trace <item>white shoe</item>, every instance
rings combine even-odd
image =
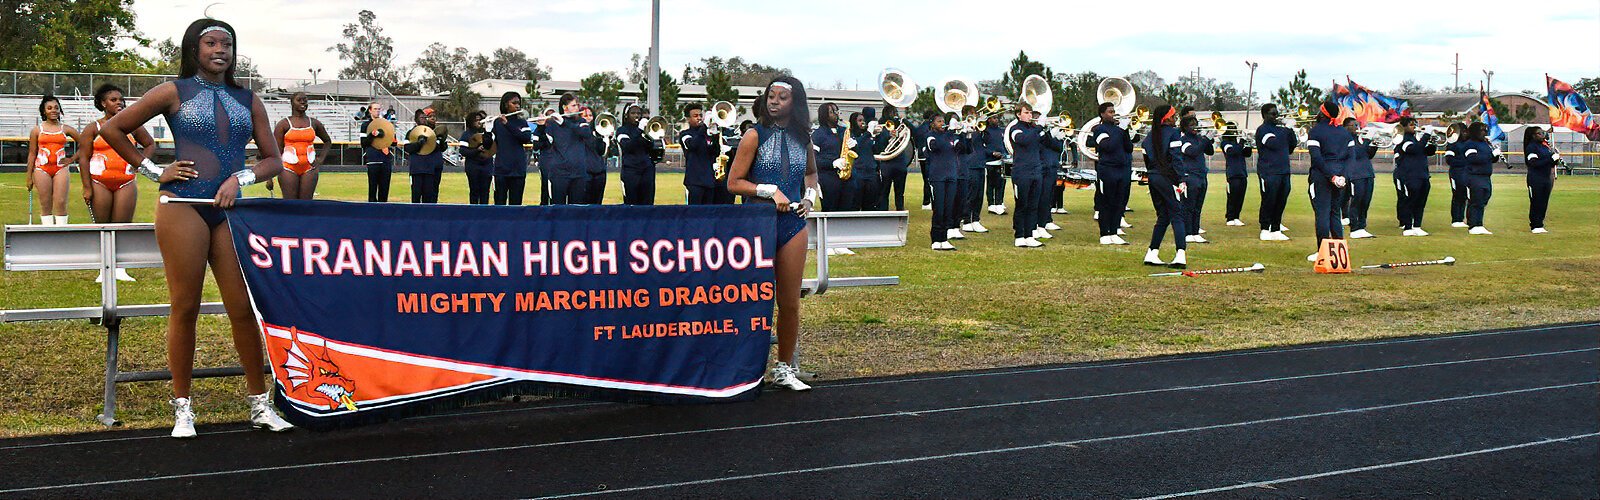
[[[943,250],[942,246],[940,242],[935,242],[930,245],[931,250]]]
[[[1531,230],[1532,235],[1533,234],[1545,234],[1549,232],[1545,229],[1546,228],[1540,227],[1538,228],[1535,228]]]
[[[283,432],[293,429],[293,425],[285,421],[277,414],[272,405],[270,392],[262,394],[247,396],[247,401],[250,407],[250,420],[253,428],[266,430],[272,432]]]
[[[1203,244],[1210,243],[1210,241],[1205,239],[1203,236],[1198,235],[1194,235],[1192,242],[1197,243]]]
[[[1452,222],[1450,226],[1454,228],[1465,228],[1470,227],[1464,222]]]
[[[1280,224],[1279,225],[1279,231],[1276,232],[1284,232],[1289,231],[1289,229],[1286,225]]]
[[[922,211],[923,210],[931,210],[933,205],[929,204],[925,204],[921,206]]]
[[[971,224],[969,223],[964,223],[958,228],[962,231],[971,231]]]
[[[1197,236],[1195,235],[1189,235],[1185,236],[1185,238],[1186,243],[1194,243]]]
[[[1243,220],[1236,219],[1226,221],[1226,225],[1231,226],[1243,226],[1246,224],[1241,221]]]
[[[1125,218],[1123,218],[1120,223],[1120,227],[1125,228],[1131,228],[1132,226],[1131,224],[1127,222]]]
[[[826,250],[826,255],[829,256],[835,256],[839,255],[839,253],[838,249],[834,248],[830,248]]]
[[[1053,235],[1049,233],[1049,232],[1042,228],[1036,228],[1033,233],[1033,239],[1049,239],[1053,238]]]
[[[942,250],[951,251],[958,250],[954,245],[947,241],[942,243]]]
[[[1469,229],[1469,234],[1476,235],[1491,235],[1494,234],[1482,226],[1477,226]]]
[[[1349,236],[1353,239],[1360,239],[1373,238],[1376,236],[1364,229],[1360,229],[1352,232]]]
[[[1318,253],[1313,253],[1309,255],[1308,254],[1307,261],[1310,262],[1316,262],[1318,258]]]
[[[1262,241],[1276,241],[1274,233],[1268,230],[1261,230],[1260,232],[1259,239]]]
[[[955,228],[947,229],[947,239],[963,239],[965,236],[960,230]]]
[[[1025,238],[1015,238],[1014,246],[1021,248],[1025,247],[1029,247],[1028,240]]]
[[[1045,245],[1036,238],[1027,238],[1026,240],[1027,246],[1031,248],[1035,248],[1044,246]]]
[[[996,212],[994,212],[998,215],[1004,215],[1007,211],[1005,206],[1003,204],[1001,205],[996,205]]]
[[[1155,266],[1165,266],[1166,262],[1161,261],[1159,258],[1159,249],[1148,249],[1144,259],[1144,264]]]
[[[1099,218],[1099,211],[1097,210],[1092,213],[1092,219],[1094,220],[1098,220]]]
[[[1054,231],[1062,229],[1062,227],[1053,222],[1049,222],[1044,226],[1046,230]]]
[[[856,252],[848,248],[839,248],[837,250],[839,255],[856,255]]]
[[[1402,233],[1403,236],[1419,236],[1416,231],[1416,229],[1405,229]]]
[[[1202,235],[1207,233],[1206,229],[1200,228],[1196,229],[1196,234]]]
[[[1168,263],[1168,267],[1179,269],[1186,269],[1186,250],[1182,249],[1178,249],[1174,259]]]
[[[182,439],[194,438],[197,434],[194,427],[195,415],[192,409],[190,398],[177,398],[169,401],[175,412],[175,423],[170,436]]]
[[[1431,234],[1423,230],[1420,226],[1412,229],[1415,233],[1415,236],[1428,236]]]
[[[1121,236],[1126,235],[1126,233],[1123,229],[1119,228],[1116,233],[1117,235]]]
[[[1341,219],[1341,225],[1343,225],[1348,226],[1350,223],[1350,219],[1346,217]]]
[[[971,224],[972,228],[970,231],[976,233],[986,233],[990,231],[979,222],[975,222]]]
[[[782,362],[778,362],[771,372],[771,385],[775,387],[796,391],[806,391],[812,388],[800,380],[798,376],[798,372],[797,368],[786,363]]]
[[[1114,244],[1119,245],[1129,245],[1129,243],[1119,236],[1112,236]]]
[[[129,275],[125,269],[121,268],[115,268],[114,273],[115,279],[119,281],[130,282],[137,281]]]
[[[1289,241],[1290,239],[1288,236],[1284,235],[1282,231],[1272,233],[1272,236],[1275,241]]]
[[[103,283],[104,279],[104,274],[105,274],[103,270],[102,269],[94,280],[94,283]]]

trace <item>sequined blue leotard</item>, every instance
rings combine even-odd
[[[808,153],[808,147],[782,128],[758,125],[754,128],[761,140],[750,173],[750,181],[759,184],[774,184],[789,200],[798,201],[804,196]],[[804,219],[791,212],[776,214],[778,243],[780,247],[806,229],[806,223]],[[771,203],[770,201],[748,196],[745,203]]]
[[[200,198],[213,198],[227,177],[245,168],[245,147],[253,138],[252,108],[255,95],[250,91],[192,77],[174,81],[178,91],[180,104],[176,112],[167,114],[166,118],[173,130],[176,158],[193,162],[198,176],[192,180],[162,183],[161,189],[179,197]],[[197,207],[202,216],[213,226],[221,222],[220,216]]]

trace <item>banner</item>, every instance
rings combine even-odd
[[[1572,86],[1560,80],[1553,78],[1546,74],[1547,86],[1547,103],[1550,115],[1550,125],[1558,127],[1563,127],[1586,136],[1592,141],[1600,140],[1600,122],[1595,119],[1583,98]]]
[[[265,339],[279,409],[297,426],[321,430],[389,420],[516,394],[553,394],[665,403],[747,400],[758,394],[768,352],[774,294],[775,216],[769,205],[627,207],[623,206],[506,207],[417,204],[380,204],[249,199],[228,212],[233,241]]]

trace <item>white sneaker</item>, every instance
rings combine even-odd
[[[1031,248],[1035,248],[1044,246],[1045,245],[1036,238],[1027,238],[1026,240],[1027,246]]]
[[[104,274],[105,274],[102,269],[97,275],[98,276],[94,279],[94,283],[103,283],[104,279]]]
[[[1310,262],[1316,262],[1318,257],[1318,253],[1313,253],[1309,255],[1308,254],[1307,261]]]
[[[115,268],[114,273],[115,279],[119,281],[130,282],[137,281],[129,275],[125,269],[121,268]]]
[[[1114,241],[1112,240],[1113,236],[1101,236],[1098,242],[1102,245],[1115,245]]]
[[[1373,238],[1376,236],[1364,229],[1360,229],[1352,232],[1349,236],[1353,239],[1360,239]]]
[[[1285,225],[1279,224],[1279,231],[1276,232],[1284,232],[1289,231],[1289,228]]]
[[[1545,234],[1549,232],[1543,227],[1538,227],[1540,228],[1535,228],[1531,230],[1532,235],[1533,234]]]
[[[1186,250],[1182,249],[1178,249],[1176,254],[1174,260],[1168,263],[1168,267],[1178,269],[1186,269]]]
[[[1469,229],[1469,234],[1476,235],[1491,235],[1494,234],[1482,226],[1477,226]]]
[[[947,241],[942,243],[942,250],[951,251],[958,250],[954,245]]]
[[[1402,233],[1403,236],[1418,236],[1416,229],[1405,229]]]
[[[1197,236],[1195,235],[1189,235],[1185,236],[1185,242],[1191,243],[1195,242],[1195,240]]]
[[[932,242],[930,248],[932,250],[941,250],[943,249],[941,243],[937,242]]]
[[[1259,239],[1262,241],[1275,241],[1274,233],[1268,230],[1261,230],[1260,232]]]
[[[829,256],[835,256],[839,255],[839,253],[838,249],[834,248],[828,248],[826,251],[826,255]]]
[[[1243,226],[1246,224],[1241,221],[1243,220],[1236,219],[1226,221],[1226,225],[1231,226]]]
[[[192,409],[190,398],[177,398],[169,401],[175,412],[175,423],[170,436],[182,439],[194,438],[197,434],[194,427],[195,415]]]
[[[1450,226],[1454,228],[1465,228],[1470,227],[1464,222],[1452,222]]]
[[[812,388],[803,382],[798,377],[798,371],[795,367],[783,362],[778,362],[771,372],[771,385],[775,387],[796,391],[806,391]]]
[[[1161,261],[1159,258],[1159,249],[1148,249],[1144,259],[1144,264],[1154,266],[1165,266],[1166,262]]]
[[[1203,244],[1210,243],[1210,241],[1205,239],[1203,236],[1198,235],[1194,235],[1192,242],[1197,243]]]
[[[996,205],[991,205],[986,208],[991,213],[997,215],[1003,214],[1003,210]]]
[[[1202,235],[1207,233],[1207,231],[1206,230],[1202,228],[1198,228],[1196,232],[1198,234]]]
[[[1015,238],[1014,246],[1021,248],[1030,246],[1026,238]]]
[[[1094,220],[1098,220],[1099,218],[1099,214],[1098,210],[1097,210],[1092,213],[1092,219]]]
[[[1125,218],[1123,218],[1120,223],[1120,227],[1125,228],[1131,228],[1132,226],[1131,224],[1127,222]]]
[[[1048,222],[1044,227],[1048,230],[1053,231],[1062,229],[1062,227],[1053,222]]]
[[[998,215],[1004,215],[1007,211],[1005,206],[1003,204],[1001,205],[996,205],[996,212],[994,212]]]
[[[990,231],[979,222],[975,222],[971,224],[972,228],[970,231],[976,233],[986,233]]]
[[[1129,245],[1129,243],[1119,236],[1112,236],[1114,244],[1119,245]]]
[[[971,231],[971,224],[969,223],[964,223],[958,228],[962,231]]]
[[[1119,228],[1116,233],[1118,236],[1126,235],[1126,233],[1123,229]]]
[[[1423,230],[1420,226],[1412,229],[1415,233],[1415,236],[1428,236],[1431,234]]]
[[[857,255],[854,251],[848,248],[839,248],[837,250],[839,255]]]
[[[270,392],[246,397],[250,407],[250,420],[253,428],[266,430],[272,432],[283,432],[291,430],[294,426],[285,421],[277,414],[272,405]]]
[[[947,230],[947,239],[963,239],[965,236],[960,230],[955,228],[950,228],[952,229]]]
[[[1287,241],[1291,239],[1288,236],[1284,235],[1282,231],[1272,233],[1272,236],[1275,241]]]
[[[923,210],[931,210],[933,205],[929,204],[925,204],[921,206],[922,211]]]
[[[1053,235],[1044,229],[1042,228],[1036,228],[1033,233],[1033,239],[1049,239],[1053,238]]]
[[[1347,227],[1350,223],[1350,219],[1346,217],[1341,219],[1341,225],[1346,225]]]

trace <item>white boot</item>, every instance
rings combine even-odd
[[[1027,246],[1031,248],[1035,248],[1044,246],[1044,244],[1035,238],[1026,238]]]
[[[1415,233],[1415,236],[1428,236],[1431,235],[1420,227],[1416,227],[1412,229]]]
[[[1148,249],[1144,259],[1144,264],[1154,266],[1163,266],[1167,264],[1159,259],[1159,249]]]
[[[283,432],[293,429],[293,425],[285,421],[277,414],[272,405],[270,392],[246,397],[250,408],[250,420],[253,428],[266,430],[272,432]]]
[[[190,398],[177,398],[169,401],[175,412],[175,423],[170,437],[184,439],[196,437],[196,432],[194,426],[195,418],[195,414],[192,409]]]
[[[1262,241],[1275,241],[1274,234],[1272,231],[1266,230],[1261,230],[1259,238]]]
[[[68,215],[60,215],[56,217],[56,225],[69,225]]]
[[[1185,242],[1192,243],[1195,241],[1196,236],[1194,235],[1188,235],[1186,236],[1185,237]]]
[[[1178,249],[1174,259],[1168,265],[1168,267],[1176,269],[1186,269],[1186,250],[1182,249]]]
[[[972,231],[971,227],[971,223],[964,223],[958,228],[962,231],[968,231],[968,232]]]
[[[1026,238],[1015,238],[1014,246],[1021,248],[1025,247],[1029,247],[1028,243]]]
[[[1359,229],[1353,232],[1349,235],[1353,239],[1360,239],[1373,238],[1376,236],[1364,229]]]
[[[922,211],[923,210],[932,210],[932,205],[930,204],[925,204],[921,206]]]
[[[1405,229],[1402,233],[1403,236],[1418,236],[1416,229]]]
[[[1276,232],[1272,233],[1273,239],[1276,241],[1288,241],[1291,239],[1280,231]]]
[[[1192,242],[1195,243],[1202,243],[1200,244],[1211,243],[1207,240],[1202,236],[1198,235],[1194,235]]]
[[[1310,262],[1316,262],[1318,258],[1318,253],[1313,253],[1309,255],[1308,254],[1307,261]]]
[[[1349,218],[1346,217],[1341,219],[1341,225],[1343,225],[1348,226],[1350,222]]]
[[[959,229],[953,228],[947,229],[947,239],[964,239],[964,235]]]

